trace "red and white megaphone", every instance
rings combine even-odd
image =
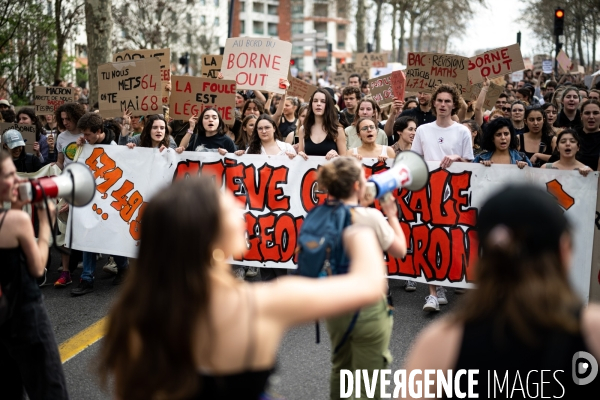
[[[429,170],[427,164],[421,156],[411,151],[403,151],[396,156],[393,166],[387,171],[380,174],[372,175],[368,181],[364,200],[369,203],[386,195],[399,188],[404,187],[411,191],[416,191],[422,189],[429,182]]]
[[[19,186],[19,200],[30,203],[37,203],[43,201],[45,195],[46,198],[62,198],[69,204],[77,207],[81,207],[90,203],[94,197],[96,189],[96,185],[94,177],[89,168],[82,164],[74,162],[67,166],[59,176],[33,179]]]

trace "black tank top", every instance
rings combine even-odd
[[[254,317],[253,299],[248,288],[247,296],[248,296],[247,302],[249,309],[249,333],[248,348],[246,353],[244,365],[246,366],[246,370],[240,373],[224,375],[199,374],[200,393],[194,398],[199,399],[249,400],[258,400],[265,390],[269,377],[275,369],[273,368],[255,371],[249,370],[254,354],[255,343],[254,338],[254,330],[252,324]]]
[[[335,141],[327,137],[323,141],[319,143],[315,143],[311,140],[310,135],[305,135],[305,151],[306,155],[319,156],[326,156],[330,150],[335,150],[337,153],[337,145]]]
[[[291,122],[287,120],[283,115],[281,119],[279,126],[279,130],[281,134],[284,139],[286,138],[288,134],[294,134],[294,133],[296,129],[297,119],[295,119]]]
[[[528,152],[525,150],[524,139],[524,134],[519,134],[519,151],[525,154],[530,161],[535,153],[540,153],[548,155],[552,155],[552,139],[546,136],[542,136],[540,144],[539,151],[533,152]],[[536,163],[532,163],[533,167],[539,167],[546,162],[544,161],[536,161]]]
[[[529,393],[533,396],[536,388],[533,383],[540,385],[542,378],[540,371],[551,370],[544,373],[544,396],[583,399],[587,393],[600,393],[600,379],[598,378],[588,385],[582,386],[576,385],[572,378],[572,365],[574,354],[581,351],[590,352],[581,333],[571,334],[549,329],[540,329],[536,335],[536,345],[532,346],[523,342],[511,328],[501,334],[493,319],[483,321],[465,324],[458,360],[453,371],[475,369],[479,371],[475,393],[479,393],[479,398],[508,398],[513,387],[519,387],[519,377],[526,395],[527,376],[530,371],[529,380]],[[508,395],[505,387],[501,393],[500,388],[496,382],[496,396],[493,396],[495,373],[500,386],[507,375]],[[521,390],[512,391],[512,398],[524,398]],[[461,389],[468,389],[467,379],[461,379]],[[488,378],[491,382],[488,387]]]

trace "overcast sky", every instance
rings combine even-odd
[[[534,50],[538,45],[527,25],[517,20],[524,5],[522,1],[516,0],[488,0],[487,9],[478,5],[473,6],[474,13],[467,24],[466,34],[461,39],[452,39],[449,51],[464,56],[473,56],[477,49],[495,48],[516,43],[516,37],[518,30],[522,33],[521,47],[524,57],[533,56]],[[385,49],[391,49],[391,35],[382,34],[383,42],[381,46]],[[391,28],[391,18],[388,17],[383,32]]]

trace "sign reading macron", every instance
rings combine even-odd
[[[227,39],[221,67],[223,78],[227,80],[235,80],[238,89],[254,89],[283,94],[286,86],[280,86],[280,81],[287,78],[292,47],[292,43],[270,38],[246,38],[231,38]]]

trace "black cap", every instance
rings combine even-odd
[[[518,241],[527,254],[534,255],[549,250],[558,251],[561,235],[570,228],[563,211],[557,203],[555,198],[541,189],[533,186],[521,184],[522,185],[509,185],[490,197],[480,209],[477,226],[480,242],[484,248],[491,232],[498,226],[503,226],[507,228],[513,241]]]

